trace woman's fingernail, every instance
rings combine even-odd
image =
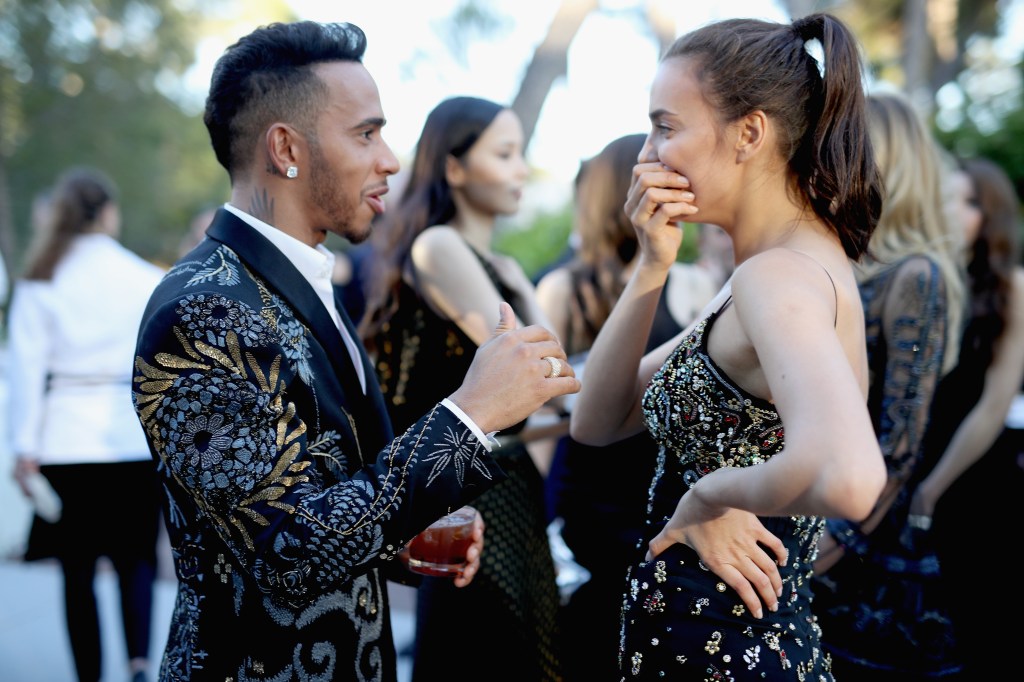
[[[781,598],[783,593],[783,590],[781,585],[777,591],[777,597]]]
[[[760,620],[763,616],[763,612],[761,608],[759,608],[753,612],[754,617]]]
[[[778,602],[776,602],[771,606],[769,607],[772,612],[777,612],[779,607]]]

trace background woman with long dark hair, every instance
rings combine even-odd
[[[953,228],[963,230],[967,264],[967,312],[957,365],[940,383],[935,398],[929,430],[925,438],[925,458],[931,469],[915,488],[910,510],[921,529],[932,528],[934,545],[940,563],[945,595],[957,594],[979,579],[978,557],[1005,543],[1007,531],[1001,520],[1019,518],[1024,490],[1024,472],[1016,460],[1024,448],[1024,434],[1018,429],[1003,429],[1008,412],[1024,381],[1024,268],[1020,263],[1020,200],[1004,169],[986,158],[963,159],[947,186],[947,206]],[[992,600],[966,595],[948,600],[959,656],[964,665],[964,680],[997,679],[1006,673],[1005,658],[991,655],[993,651],[1009,651],[1016,640],[1011,630],[982,626],[992,614]],[[1010,589],[1002,598],[1007,612],[1017,613],[1024,605],[1020,590]]]
[[[457,97],[442,101],[427,117],[402,198],[375,230],[374,254],[378,259],[361,331],[373,356],[395,431],[399,432],[462,382],[477,347],[485,341],[498,322],[499,302],[508,301],[522,324],[544,323],[531,283],[516,260],[491,250],[498,217],[516,213],[529,170],[523,158],[523,134],[518,117],[508,108],[481,98]],[[525,421],[499,435],[502,446],[492,452],[509,478],[473,501],[487,526],[480,568],[472,584],[460,589],[444,578],[425,578],[418,592],[413,676],[417,680],[442,679],[450,674],[454,653],[459,663],[479,672],[482,679],[555,680],[560,677],[556,637],[557,586],[546,532],[542,477],[520,436]]]

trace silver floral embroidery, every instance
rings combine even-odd
[[[476,439],[471,439],[469,430],[458,433],[448,427],[444,438],[446,445],[428,454],[424,459],[434,463],[429,475],[427,485],[430,485],[448,466],[455,466],[458,483],[463,484],[465,472],[467,466],[476,471],[489,480],[491,479],[491,472],[484,467],[477,455],[477,448],[481,447]]]

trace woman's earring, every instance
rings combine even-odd
[[[297,166],[292,165],[287,168],[286,173],[287,178],[292,179],[296,178],[298,175],[298,170]]]

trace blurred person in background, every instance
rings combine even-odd
[[[523,156],[523,134],[520,120],[510,108],[476,97],[451,97],[438,104],[428,115],[419,139],[410,172],[400,199],[375,230],[374,253],[377,259],[362,331],[375,363],[387,406],[396,429],[405,429],[416,415],[461,382],[477,347],[484,342],[497,321],[498,302],[509,301],[518,319],[527,324],[547,324],[531,282],[517,261],[491,250],[497,219],[517,212],[529,171]],[[518,434],[526,421],[506,430],[494,455],[509,478],[473,501],[486,522],[487,540],[475,581],[464,590],[455,590],[449,579],[426,577],[418,590],[413,676],[418,682],[450,677],[453,662],[452,633],[458,632],[457,660],[484,678],[542,681],[561,678],[556,625],[558,596],[553,562],[546,533],[542,475]]]
[[[188,231],[184,234],[179,242],[177,250],[177,257],[183,256],[189,252],[205,238],[207,229],[211,224],[215,215],[217,210],[217,206],[210,206],[201,209],[193,216],[189,223]]]
[[[546,484],[550,515],[561,520],[561,536],[577,561],[589,574],[589,579],[572,591],[561,611],[560,630],[570,634],[563,642],[563,662],[566,682],[616,679],[620,608],[627,566],[645,554],[636,541],[642,535],[645,501],[659,448],[647,432],[643,432],[605,447],[586,446],[567,435],[557,440]],[[537,298],[569,356],[578,377],[582,377],[585,356],[637,265],[639,250],[636,231],[624,209],[633,171],[647,135],[635,134],[614,139],[597,155],[581,163],[575,184],[574,233],[579,236],[577,252],[569,262],[550,271],[537,283]],[[647,352],[681,333],[724,283],[717,273],[697,264],[674,263],[661,293],[646,348]],[[701,235],[721,230],[715,226],[698,226]],[[731,270],[731,249],[724,256],[729,262],[718,267]]]
[[[366,306],[366,293],[368,273],[374,258],[371,242],[367,241],[334,251],[335,261],[332,276],[332,285],[351,319],[358,325],[364,315]]]
[[[957,365],[939,383],[924,444],[927,465],[931,468],[914,489],[909,511],[921,533],[932,532],[945,595],[956,595],[979,580],[978,558],[1006,541],[1006,528],[999,520],[1019,519],[1024,495],[1024,473],[1016,460],[1024,445],[1021,430],[1003,428],[1013,401],[1024,383],[1024,270],[1020,263],[1020,199],[1003,168],[985,158],[962,159],[947,186],[947,207],[952,227],[964,231],[968,303]],[[1011,651],[1017,639],[1012,629],[984,626],[992,616],[993,600],[978,596],[947,599],[965,680],[999,679],[1008,673],[1006,658],[995,653]],[[1024,606],[1020,589],[1003,596],[1000,606],[1015,614]]]
[[[867,516],[885,481],[884,465],[866,406],[868,384],[863,315],[852,261],[863,254],[880,213],[882,190],[868,134],[861,51],[849,27],[829,14],[811,14],[783,24],[742,18],[712,22],[677,39],[662,58],[649,93],[651,129],[635,170],[626,205],[640,242],[639,262],[588,354],[582,388],[571,414],[571,436],[592,445],[608,445],[646,429],[660,445],[645,504],[645,556],[631,564],[624,580],[619,653],[620,679],[832,680],[808,580],[826,515]],[[721,226],[732,238],[736,266],[730,278],[688,328],[651,352],[644,353],[661,294],[683,243],[679,222],[694,219]]]
[[[868,99],[870,131],[885,187],[882,213],[865,257],[857,265],[864,314],[871,385],[867,404],[888,471],[887,482],[870,515],[864,520],[829,518],[815,566],[815,605],[837,680],[904,681],[942,678],[958,671],[948,607],[952,597],[940,587],[938,562],[909,508],[915,485],[926,470],[924,441],[938,384],[956,362],[966,295],[961,268],[961,227],[952,230],[944,212],[944,184],[950,169],[942,152],[908,99],[898,92],[873,93]]]
[[[47,207],[37,206],[39,220],[23,274],[14,287],[9,318],[8,363],[10,446],[16,458],[15,478],[30,497],[30,477],[37,471],[47,479],[63,504],[56,523],[34,515],[24,559],[28,561],[56,557],[62,568],[67,629],[78,681],[93,682],[100,680],[102,647],[94,580],[99,558],[109,558],[117,574],[129,670],[133,682],[148,680],[153,591],[157,565],[156,549],[160,519],[160,496],[146,441],[131,403],[131,366],[136,334],[147,300],[164,272],[120,245],[121,217],[115,184],[97,168],[77,167],[64,172],[49,195]]]

